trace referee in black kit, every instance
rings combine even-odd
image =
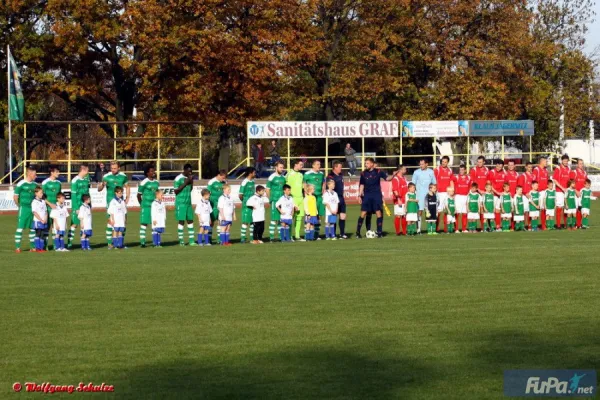
[[[374,168],[374,159],[370,157],[365,160],[366,169],[362,172],[360,177],[359,196],[358,200],[361,205],[361,213],[357,225],[356,238],[362,238],[360,233],[365,217],[368,213],[375,213],[377,217],[377,237],[381,238],[383,234],[383,213],[382,215],[383,202],[381,186],[381,179],[387,180],[391,180],[393,176],[388,177],[387,172]]]
[[[345,233],[346,213],[346,206],[344,194],[344,184],[342,168],[342,162],[335,160],[332,165],[332,169],[331,173],[327,176],[326,181],[334,181],[335,183],[334,191],[337,193],[339,200],[338,208],[340,239],[348,239]],[[334,234],[335,232],[335,226],[334,228]]]

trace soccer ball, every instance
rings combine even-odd
[[[370,230],[366,232],[366,238],[371,239],[376,237],[376,233],[374,231]]]

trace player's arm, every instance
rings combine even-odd
[[[106,185],[105,177],[107,176],[103,176],[102,181],[98,184],[97,189],[98,192],[102,192]]]
[[[552,178],[554,182],[556,187],[557,187],[563,191],[563,193],[566,193],[566,188],[561,185],[560,182],[560,170],[558,167],[554,169],[553,178]]]
[[[176,181],[175,180],[174,185],[175,191],[174,189],[175,195],[178,195],[188,184],[187,178],[186,180],[180,181]]]

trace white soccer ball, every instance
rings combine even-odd
[[[371,239],[375,238],[376,237],[376,233],[374,231],[370,230],[366,232],[366,238]]]

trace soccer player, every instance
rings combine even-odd
[[[312,169],[305,173],[303,180],[305,192],[308,185],[312,185],[314,188],[314,194],[317,204],[318,215],[312,217],[317,217],[317,222],[313,224],[314,226],[314,240],[320,240],[319,236],[320,232],[320,217],[325,215],[325,209],[322,201],[322,197],[324,182],[324,175],[322,171],[320,171],[321,163],[319,160],[314,160],[312,164]]]
[[[13,199],[15,203],[19,208],[18,213],[17,226],[15,234],[15,241],[16,253],[21,253],[21,241],[24,228],[29,230],[30,249],[35,248],[35,232],[32,228],[33,216],[31,205],[34,198],[34,190],[38,187],[35,181],[37,174],[35,167],[31,166],[26,167],[25,178],[15,186]]]
[[[452,234],[456,232],[456,201],[454,191],[454,187],[449,187],[447,190],[448,195],[444,207],[444,211],[446,215],[446,222],[448,226],[448,233]]]
[[[575,180],[569,180],[567,184],[565,195],[566,212],[567,220],[567,228],[570,230],[575,230],[575,223],[576,225],[575,217],[577,205],[577,196],[575,188]]]
[[[527,196],[529,201],[528,200],[529,206],[529,216],[531,220],[531,231],[538,231],[538,225],[540,214],[541,205],[540,198],[540,194],[538,190],[539,185],[537,181],[533,181],[531,190]]]
[[[226,246],[231,246],[230,237],[230,230],[232,223],[236,220],[235,211],[235,206],[234,201],[231,197],[231,187],[226,184],[223,187],[223,193],[218,201],[219,219],[219,225],[221,226],[220,241],[221,245]]]
[[[415,171],[412,177],[412,181],[416,186],[416,191],[419,202],[419,217],[417,223],[417,230],[420,235],[421,232],[421,226],[422,214],[425,209],[425,198],[429,190],[429,185],[437,183],[434,172],[428,168],[428,161],[425,159],[421,159],[419,162],[419,166],[420,168]]]
[[[547,222],[547,230],[555,230],[555,213],[556,195],[556,191],[554,187],[554,182],[550,179],[547,184],[547,188],[544,196],[540,196],[540,200],[542,204],[541,210],[542,210],[541,214],[542,222],[545,227]]]
[[[286,184],[283,187],[283,194],[280,198],[275,205],[280,214],[281,221],[280,232],[280,237],[282,242],[292,242],[291,235],[291,228],[293,215],[296,208],[295,202],[291,195],[291,187]]]
[[[408,191],[408,182],[405,177],[406,171],[406,167],[401,164],[397,166],[397,170],[392,180],[392,188],[394,203],[394,220],[396,235],[407,235],[406,207],[404,203],[405,198]]]
[[[476,166],[471,169],[469,173],[472,183],[477,183],[479,192],[482,196],[485,192],[485,187],[489,179],[489,175],[490,169],[485,165],[486,161],[485,156],[479,156],[477,160]],[[483,214],[481,214],[480,219],[481,226],[483,230]]]
[[[437,188],[435,184],[429,184],[429,190],[425,198],[425,202],[426,220],[428,227],[428,235],[437,235],[437,224],[438,220],[437,216],[438,206],[439,208],[438,200],[436,192]]]
[[[412,182],[408,184],[406,197],[404,202],[406,206],[407,233],[407,235],[413,236],[417,234],[417,226],[416,224],[419,217],[419,203],[416,192],[416,185]]]
[[[552,179],[554,181],[556,189],[556,220],[558,229],[565,228],[560,224],[563,217],[565,204],[565,195],[569,184],[571,172],[569,164],[570,158],[566,154],[561,157],[561,165],[555,168]],[[566,219],[565,221],[564,220],[566,226]]]
[[[514,231],[521,231],[525,230],[524,221],[524,201],[525,197],[523,194],[522,187],[517,186],[515,195],[513,199],[514,219]],[[509,184],[508,192],[510,196],[510,186]]]
[[[455,175],[454,179],[454,183],[456,202],[456,210],[458,218],[461,222],[461,228],[464,234],[468,232],[467,223],[467,200],[470,190],[472,181],[470,175],[466,174],[466,165],[460,165],[458,175]],[[458,220],[456,226],[457,232],[461,232],[458,228]]]
[[[152,221],[152,206],[156,198],[156,191],[159,190],[159,183],[155,178],[155,170],[154,166],[148,165],[144,167],[144,174],[146,178],[139,184],[138,188],[137,199],[140,205],[140,228],[139,235],[141,248],[146,247],[146,233],[148,225],[153,226]]]
[[[48,210],[46,202],[44,200],[44,194],[41,187],[37,187],[34,191],[35,198],[32,202],[31,206],[33,217],[33,225],[32,227],[35,231],[35,237],[34,241],[35,247],[30,249],[30,252],[45,252],[45,242],[46,232],[48,228]]]
[[[534,180],[533,173],[532,174],[533,167],[532,163],[528,161],[525,165],[525,172],[518,177],[517,184],[523,188],[523,193],[526,197],[525,198],[525,224],[528,228],[530,227],[529,214],[529,205],[528,196],[531,190],[532,184]],[[540,196],[540,205],[543,206],[543,202]]]
[[[276,205],[277,201],[283,196],[283,186],[286,185],[286,179],[283,174],[284,170],[284,165],[283,161],[279,160],[275,164],[275,172],[269,176],[266,186],[267,196],[269,197],[271,213],[271,218],[269,228],[269,239],[272,244],[275,240],[276,231],[281,219],[280,213]]]
[[[47,206],[47,212],[50,213],[52,208],[56,207],[56,197],[59,192],[61,192],[61,184],[58,179],[60,172],[57,166],[49,166],[49,177],[42,182],[42,187],[46,202]],[[44,237],[45,248],[47,245],[47,237]],[[73,211],[77,209],[72,208]],[[52,223],[50,220],[49,222],[51,225]],[[70,231],[69,234],[70,237]]]
[[[193,187],[193,172],[191,164],[184,164],[183,172],[176,177],[174,181],[175,203],[175,216],[178,223],[178,238],[180,246],[185,246],[184,237],[184,222],[187,226],[188,236],[188,244],[191,246],[195,246],[194,237],[194,232],[193,211],[191,198],[191,194]]]
[[[503,195],[504,189],[504,185],[506,182],[506,173],[504,169],[504,160],[497,159],[495,165],[496,165],[495,169],[489,172],[488,179],[492,185],[492,189],[497,200],[495,201],[499,201],[499,198]],[[495,212],[496,231],[501,231],[501,216],[500,212]],[[496,207],[499,209],[502,207]]]
[[[436,232],[441,218],[443,221],[444,231],[446,234],[448,230],[445,215],[445,207],[448,188],[453,187],[453,174],[452,169],[448,167],[449,161],[449,156],[442,156],[440,163],[441,165],[434,169],[434,175],[436,180],[437,190],[436,194],[438,202],[438,220],[436,223]]]
[[[374,169],[374,159],[369,157],[365,161],[365,165],[366,169],[361,173],[359,184],[359,196],[358,200],[361,205],[361,213],[357,223],[356,238],[361,239],[361,234],[360,234],[364,219],[368,212],[375,213],[377,217],[377,237],[381,239],[383,222],[382,207],[383,203],[380,179],[390,180],[384,170]]]
[[[109,204],[108,212],[110,216],[110,224],[113,230],[112,235],[112,247],[108,248],[122,249],[126,248],[124,245],[124,239],[123,234],[126,224],[126,217],[127,211],[126,204],[123,198],[123,188],[117,186],[114,190],[115,197],[111,201]]]
[[[305,164],[300,160],[295,160],[292,171],[287,172],[286,182],[291,188],[291,195],[294,201],[296,207],[296,211],[294,215],[294,236],[296,241],[301,239],[300,233],[304,223],[303,189],[303,177],[302,170]]]
[[[340,202],[339,197],[335,190],[336,182],[332,180],[327,180],[327,191],[323,195],[323,203],[326,208],[326,240],[336,240],[335,231],[335,225],[337,221],[338,211],[338,207]]]
[[[509,232],[511,224],[513,209],[513,201],[512,197],[509,192],[509,185],[505,183],[503,187],[503,191],[499,198],[499,210],[502,219],[502,223],[501,228],[502,232]]]
[[[221,196],[223,192],[223,185],[226,184],[227,171],[221,169],[216,176],[208,182],[207,188],[210,192],[210,201],[212,209],[213,209],[211,219],[211,228],[218,221],[219,215],[218,205],[218,201]],[[221,228],[220,224],[217,224],[217,232],[219,240],[221,236]]]
[[[346,205],[344,195],[344,184],[342,168],[342,162],[335,160],[332,165],[332,171],[327,177],[327,181],[331,180],[335,183],[334,190],[339,200],[338,209],[337,220],[339,224],[340,239],[348,239],[345,233],[346,211]],[[333,227],[333,233],[335,238],[336,223]]]
[[[156,199],[152,202],[151,209],[152,231],[153,244],[155,248],[161,247],[161,235],[165,232],[166,222],[166,209],[165,205],[162,201],[163,197],[163,190],[157,189],[154,194]]]
[[[316,240],[314,227],[318,220],[318,210],[316,198],[314,194],[315,187],[311,184],[305,186],[304,208],[305,210],[305,241],[311,241]]]
[[[82,203],[78,209],[72,208],[73,214],[77,214],[78,223],[81,227],[80,236],[80,241],[81,249],[84,250],[91,251],[90,243],[90,239],[93,233],[92,228],[92,219],[91,198],[89,194],[83,194],[81,197]],[[73,221],[73,216],[71,220]]]
[[[483,217],[484,224],[482,227],[482,232],[492,232],[495,230],[493,221],[495,217],[496,202],[491,183],[488,182],[485,187],[485,191],[481,198],[482,205],[481,205]]]
[[[55,251],[62,252],[68,252],[69,250],[65,248],[64,237],[67,224],[67,218],[69,215],[68,209],[64,203],[65,197],[63,193],[59,192],[57,195],[55,208],[53,208],[50,214],[50,218],[53,220],[54,242],[54,247]]]
[[[252,217],[253,217],[254,230],[254,234],[252,244],[263,244],[262,238],[264,232],[265,210],[265,204],[269,204],[269,200],[267,196],[265,196],[265,187],[259,184],[256,188],[256,193],[247,201],[247,206],[253,209]]]
[[[545,205],[544,198],[548,184],[549,179],[549,175],[547,169],[547,161],[546,157],[540,157],[538,164],[532,171],[533,179],[538,182],[538,189],[540,193],[540,197],[543,205]],[[541,220],[542,230],[546,230],[546,216],[545,209],[546,208],[542,207],[541,212]]]
[[[507,170],[505,173],[506,183],[510,184],[509,185],[509,191],[513,197],[516,193],[516,189],[518,185],[519,175],[515,168],[515,160],[509,160],[507,164]]]
[[[207,189],[202,189],[201,194],[201,200],[196,204],[195,213],[198,217],[199,227],[197,241],[199,246],[211,246],[211,221],[213,210],[210,201],[210,191]],[[249,200],[247,198],[247,203]]]
[[[575,188],[578,194],[578,199],[582,198],[580,193],[585,187],[588,177],[587,173],[584,168],[584,162],[580,157],[577,162],[577,168],[571,171],[570,178],[575,180]],[[576,218],[576,227],[581,229],[582,225],[582,213],[579,207],[578,208]]]
[[[586,178],[585,185],[580,191],[580,199],[582,219],[582,223],[581,228],[584,229],[589,229],[589,218],[591,207],[591,201],[598,199],[592,195],[591,184],[591,180]],[[575,187],[577,187],[577,181],[575,181]]]
[[[471,185],[471,189],[467,198],[468,222],[467,228],[469,233],[477,233],[477,222],[481,219],[480,215],[481,207],[481,197],[479,191],[478,184],[474,182]]]
[[[242,203],[241,214],[241,237],[240,242],[245,243],[248,239],[248,230],[250,238],[253,236],[252,209],[246,206],[246,204],[249,198],[255,194],[255,184],[254,180],[256,176],[256,170],[252,167],[248,167],[244,174],[244,179],[241,184],[239,191],[239,197]]]
[[[98,192],[101,192],[106,186],[106,198],[107,210],[115,195],[115,191],[116,187],[125,188],[126,192],[125,200],[125,204],[128,204],[130,197],[130,188],[126,174],[120,172],[120,164],[116,161],[112,161],[110,164],[110,172],[104,175],[102,181],[98,186]],[[106,239],[110,250],[113,241],[113,227],[108,220],[106,230]],[[126,229],[125,226],[122,232],[122,236],[125,236]],[[110,216],[107,217],[110,221]]]
[[[89,197],[90,182],[88,174],[89,172],[89,167],[83,163],[80,167],[78,175],[71,180],[71,207],[72,211],[71,220],[71,226],[68,235],[68,239],[67,248],[71,248],[73,239],[74,238],[77,226],[82,226],[78,213],[74,210],[79,210],[83,203],[83,196],[88,195]]]

